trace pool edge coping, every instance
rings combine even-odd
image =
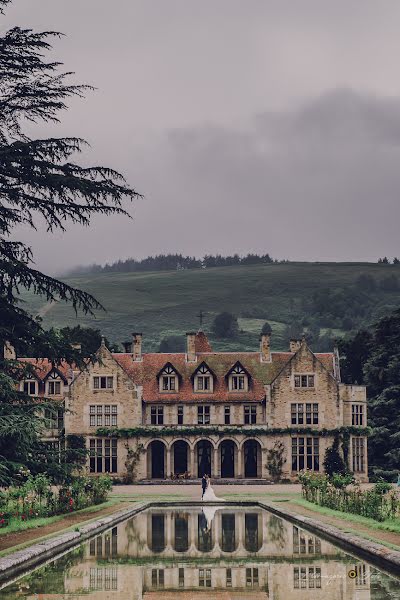
[[[69,531],[56,535],[0,558],[0,589],[9,583],[12,578],[28,570],[39,566],[47,560],[52,559],[71,548],[137,514],[151,508],[185,507],[196,507],[204,505],[197,501],[152,501],[140,502],[131,507],[118,511],[107,516],[77,527],[78,531]],[[209,505],[222,506],[241,506],[258,507],[268,511],[328,540],[346,551],[354,552],[359,556],[368,560],[391,575],[400,576],[400,551],[393,550],[385,546],[343,531],[334,526],[325,524],[312,518],[297,514],[261,501],[248,501],[230,501],[207,503]]]
[[[313,518],[294,513],[283,508],[279,508],[259,500],[258,505],[262,508],[307,530],[323,538],[348,552],[352,552],[362,558],[364,558],[381,569],[385,570],[388,574],[400,577],[400,552],[392,549],[384,545],[344,531],[335,526],[326,524]]]

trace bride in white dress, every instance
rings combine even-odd
[[[206,502],[223,502],[224,500],[225,499],[218,498],[215,494],[210,482],[210,479],[207,475],[207,487],[204,493],[203,497],[203,501]]]
[[[224,502],[224,499],[218,498],[215,494],[210,482],[210,479],[207,475],[207,487],[203,495],[202,502]],[[223,507],[213,506],[203,506],[202,511],[206,517],[207,527],[206,531],[210,531],[212,522],[215,515],[216,511],[221,509]]]

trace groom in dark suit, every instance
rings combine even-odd
[[[202,495],[201,499],[203,499],[204,494],[207,487],[207,478],[205,473],[202,478]]]

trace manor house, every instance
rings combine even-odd
[[[32,379],[21,381],[21,388],[30,394],[47,396],[64,405],[66,410],[49,415],[51,426],[45,435],[46,443],[58,444],[62,434],[84,436],[89,453],[87,471],[93,474],[108,473],[117,478],[125,478],[128,469],[136,480],[160,480],[179,477],[196,478],[206,473],[214,479],[269,479],[273,476],[272,464],[281,461],[281,479],[295,481],[303,468],[322,473],[325,452],[339,437],[339,446],[350,469],[360,481],[367,481],[367,439],[365,435],[367,412],[365,387],[341,383],[338,353],[313,353],[304,340],[291,340],[289,352],[271,352],[269,335],[261,336],[259,352],[214,352],[205,333],[187,333],[186,353],[142,353],[142,333],[133,333],[131,343],[125,343],[125,353],[111,353],[103,342],[97,353],[98,361],[79,373],[66,364],[56,368],[46,360],[20,359],[35,363],[35,373]]]

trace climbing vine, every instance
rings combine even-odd
[[[196,435],[200,436],[211,435],[217,435],[221,437],[228,435],[263,436],[302,435],[308,436],[331,437],[339,436],[342,441],[345,439],[349,440],[350,435],[369,435],[371,429],[350,426],[331,429],[315,429],[310,427],[296,428],[289,427],[283,428],[251,427],[244,427],[238,426],[234,427],[218,426],[196,426],[180,427],[170,426],[152,427],[141,426],[133,428],[97,428],[96,435],[100,437],[113,437],[129,439],[129,438],[148,437],[181,436]]]
[[[144,445],[142,444],[137,444],[135,448],[131,448],[127,440],[125,446],[127,453],[127,457],[124,464],[126,469],[126,473],[124,477],[124,484],[131,484],[135,481],[136,477],[136,470],[141,454],[145,452]]]
[[[286,462],[287,462],[284,456],[285,451],[285,447],[282,441],[276,440],[273,447],[267,450],[266,455],[267,461],[266,466],[269,473],[273,481],[277,482],[281,479],[283,467]]]

